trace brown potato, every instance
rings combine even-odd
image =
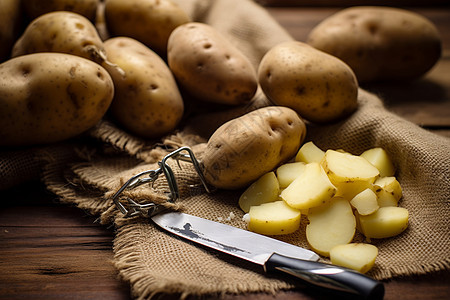
[[[92,22],[94,22],[96,15],[97,7],[100,1],[98,0],[19,0],[21,1],[15,0],[13,1],[21,2],[27,15],[32,20],[46,13],[54,11],[70,11],[82,15],[88,19]]]

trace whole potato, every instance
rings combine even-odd
[[[408,80],[420,77],[429,70],[439,59],[441,55],[441,41],[439,33],[435,26],[425,18],[413,12],[397,8],[379,7],[352,7],[341,11],[324,20],[312,30],[307,39],[307,43],[318,49],[340,58],[352,68],[360,82],[399,80]]]
[[[125,72],[124,77],[113,68],[107,67],[113,79],[115,88],[115,94],[111,108],[112,114],[122,125],[133,133],[146,138],[157,138],[172,131],[178,124],[183,116],[184,108],[183,101],[173,76],[165,62],[154,52],[145,45],[134,39],[126,37],[117,37],[105,41],[104,45],[109,57],[110,61],[118,65]]]
[[[305,124],[295,111],[289,108],[280,106],[268,106],[251,112],[225,123],[215,131],[208,141],[202,160],[205,178],[208,183],[218,188],[229,189],[235,189],[245,187],[263,175],[294,156],[298,150],[306,135],[306,128]]]
[[[312,122],[319,123],[333,122],[346,117],[357,108],[358,83],[352,70],[343,62],[337,58],[316,49],[304,43],[296,41],[289,41],[277,45],[268,51],[261,60],[258,72],[259,82],[266,96],[274,103],[292,108],[304,118]]]
[[[0,5],[0,63],[10,58],[12,48],[16,40],[20,34],[21,25],[22,19],[22,12],[21,8],[20,1],[14,0],[0,0]]]
[[[21,1],[14,0],[18,2],[21,2],[28,17],[32,20],[46,13],[54,11],[69,11],[80,14],[87,18],[92,22],[94,22],[96,18],[97,7],[100,1],[101,0],[19,0]]]
[[[124,36],[131,37],[143,43],[159,54],[165,57],[167,50],[167,41],[172,31],[178,26],[190,21],[189,16],[177,5],[169,0],[105,0],[105,18],[108,31],[113,36]]]
[[[206,24],[192,22],[178,27],[171,34],[168,44],[168,64],[177,79],[184,89],[197,98],[204,101],[233,105],[242,104],[250,101],[257,91],[257,82],[256,73],[248,58],[212,27]]]
[[[106,112],[112,100],[114,91],[112,79],[105,69],[92,61],[73,55],[57,53],[36,53],[22,56],[8,60],[0,65],[0,146],[17,146],[50,143],[67,139],[80,134],[96,124]]]
[[[46,13],[30,23],[23,34],[17,41],[13,47],[12,56],[15,57],[22,55],[40,52],[57,52],[71,54],[83,57],[99,63],[104,63],[106,60],[106,54],[101,40],[93,24],[86,18],[76,13],[61,11]]]

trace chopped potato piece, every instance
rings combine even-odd
[[[346,182],[359,181],[366,181],[372,184],[379,176],[379,170],[362,157],[353,155],[348,153],[344,153],[332,150],[327,150],[321,163],[323,168],[334,185]]]
[[[378,198],[378,203],[380,207],[391,206],[397,206],[399,201],[402,196],[402,190],[400,184],[396,178],[391,176],[392,177],[386,177],[378,178],[374,183],[375,192]]]
[[[278,180],[274,172],[269,172],[264,175],[257,180],[248,187],[239,198],[239,205],[241,209],[245,212],[249,212],[251,206],[257,205],[278,200],[280,189],[279,185]]]
[[[267,203],[256,206],[251,206],[249,213],[250,219],[248,225],[248,230],[258,233],[268,235],[279,235],[293,233],[299,228],[301,215],[300,211],[290,207],[285,202],[280,200],[275,202]]]
[[[320,163],[325,154],[325,152],[319,148],[312,142],[311,141],[306,143],[299,149],[299,150],[295,158],[295,161],[300,162],[309,163],[313,162]]]
[[[279,167],[278,168],[276,172],[280,187],[281,188],[286,188],[294,180],[301,175],[306,165],[305,163],[301,162],[296,162],[292,163],[288,163],[284,164]]]
[[[374,148],[364,151],[360,156],[364,158],[368,161],[378,169],[381,177],[392,176],[395,174],[395,170],[394,166],[387,153],[383,148],[377,147],[378,148]]]
[[[358,194],[363,191],[367,189],[374,189],[373,184],[368,181],[356,180],[357,181],[343,182],[336,184],[337,189],[336,196],[341,196],[350,201],[352,199]]]
[[[377,195],[369,188],[365,190],[356,195],[350,202],[351,205],[357,210],[360,215],[368,215],[374,213],[379,207],[377,199]]]
[[[350,243],[354,237],[356,225],[356,221],[349,203],[346,199],[339,197],[334,197],[329,203],[310,209],[308,216],[309,223],[306,228],[306,234],[307,240],[311,248],[320,255],[329,256],[332,248],[338,245]]]
[[[378,249],[375,245],[360,243],[350,243],[336,246],[331,249],[330,254],[330,259],[332,264],[352,269],[362,273],[365,273],[370,270],[373,266],[375,262],[376,258],[378,254]]]
[[[334,196],[336,189],[334,185],[330,181],[321,167],[318,163],[311,163],[306,165],[304,170],[301,175],[294,180],[287,188],[282,191],[281,198],[290,206],[297,209],[306,209],[318,206],[329,201]]]
[[[360,215],[359,219],[362,232],[367,238],[386,238],[395,236],[403,232],[408,226],[408,219],[409,215],[407,209],[399,207],[380,207],[375,213],[365,216]]]

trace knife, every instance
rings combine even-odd
[[[262,235],[231,226],[179,212],[162,212],[151,217],[154,223],[166,231],[191,241],[251,262],[262,266],[264,271],[268,274],[284,274],[310,285],[358,297],[364,299],[382,299],[384,295],[384,287],[382,283],[353,270],[328,264],[318,262],[319,256],[312,251]]]

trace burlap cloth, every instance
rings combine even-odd
[[[18,152],[3,151],[1,155],[2,189],[40,173],[48,189],[60,196],[62,202],[75,205],[97,216],[103,224],[114,224],[116,232],[114,243],[114,262],[122,279],[130,283],[133,297],[147,298],[161,292],[178,294],[182,296],[252,292],[274,292],[295,287],[292,282],[267,277],[260,268],[222,254],[209,251],[161,231],[145,218],[124,219],[113,205],[110,196],[129,178],[140,171],[158,168],[156,162],[171,150],[184,145],[191,146],[199,158],[209,135],[226,120],[267,104],[267,100],[259,90],[253,102],[246,106],[202,113],[202,107],[191,107],[189,115],[178,131],[159,141],[146,141],[130,135],[105,119],[85,137],[66,143]],[[359,89],[359,109],[345,121],[325,126],[308,125],[307,141],[311,140],[323,149],[343,149],[358,154],[371,147],[379,146],[386,149],[394,161],[398,171],[396,175],[403,188],[404,196],[399,205],[408,209],[410,214],[409,227],[404,233],[394,238],[371,241],[380,249],[376,264],[368,274],[377,279],[386,279],[396,276],[428,273],[448,269],[450,264],[449,215],[450,183],[450,140],[427,131],[387,111],[379,97]],[[292,39],[263,9],[251,1],[237,0],[204,1],[200,0],[179,0],[179,4],[197,21],[209,23],[224,34],[251,59],[256,67],[263,54],[275,44]],[[173,207],[194,215],[244,228],[243,215],[236,204],[241,191],[217,191],[211,195],[204,191],[192,166],[182,162],[180,169],[174,161],[170,161],[180,188],[181,197]],[[141,203],[150,201],[165,202],[167,187],[164,178],[159,178],[152,189],[146,186],[130,191],[128,196]],[[307,248],[304,231],[307,221],[303,218],[300,230],[293,234],[277,238]],[[362,241],[364,237],[357,235],[354,240]]]

